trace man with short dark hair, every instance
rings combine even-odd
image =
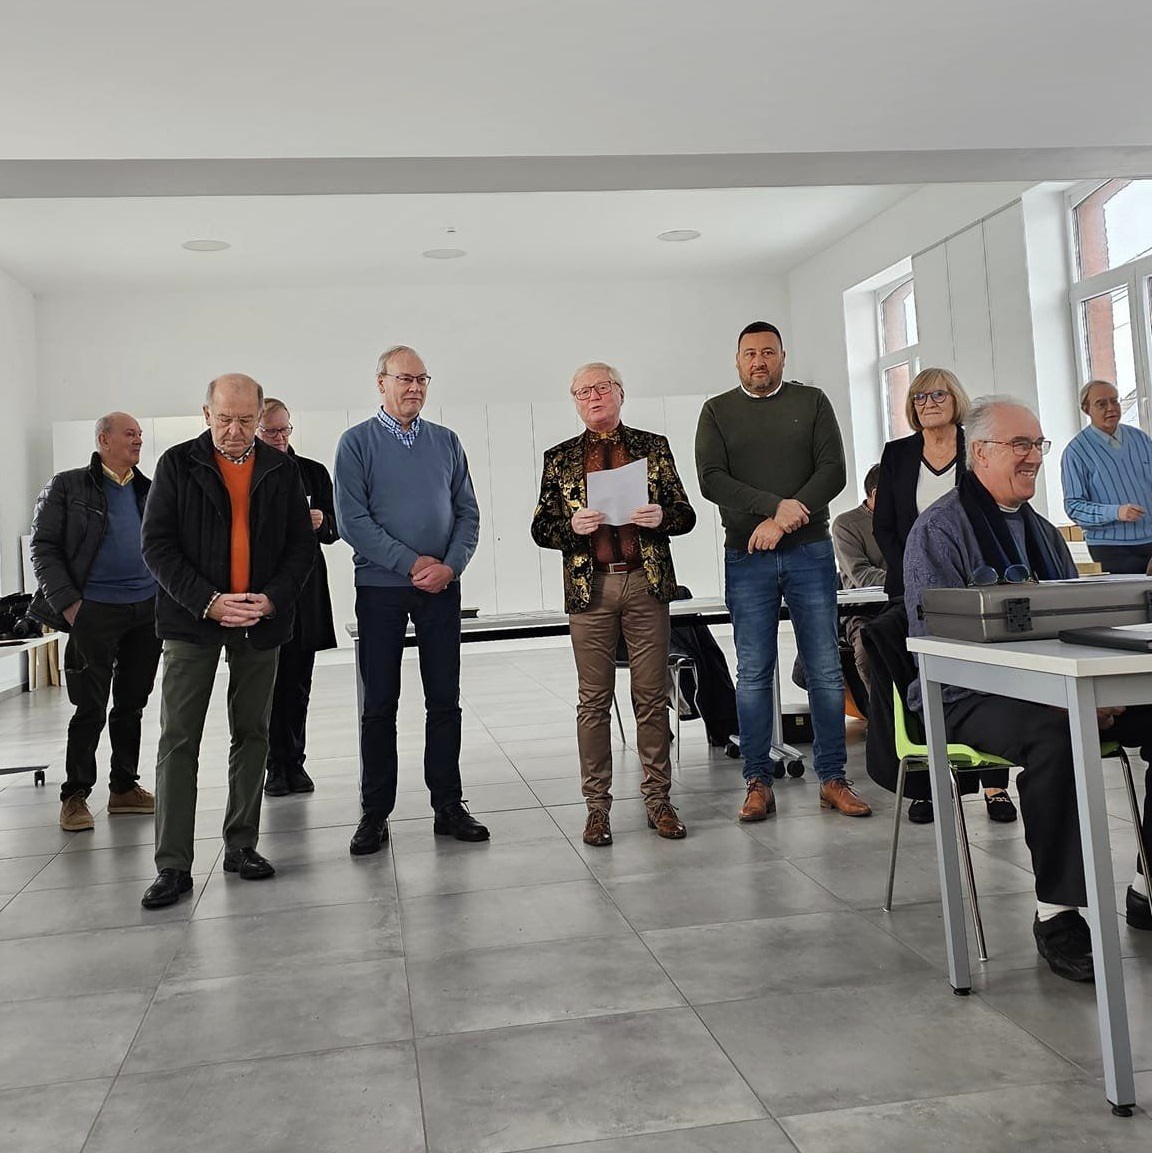
[[[786,356],[778,327],[756,321],[740,332],[736,358],[739,386],[704,402],[696,435],[696,461],[703,496],[719,505],[725,530],[725,596],[733,624],[738,661],[737,700],[747,796],[738,818],[742,821],[762,821],[777,809],[772,790],[773,695],[781,599],[787,604],[807,678],[814,737],[814,767],[820,780],[820,804],[850,816],[870,816],[871,810],[845,780],[844,689],[837,634],[836,573],[832,542],[828,533],[828,504],[844,487],[846,476],[840,431],[831,405],[821,389],[782,379]]]
[[[968,460],[961,482],[922,513],[909,533],[904,556],[905,600],[911,635],[920,636],[928,631],[919,613],[925,589],[967,587],[978,569],[990,569],[1002,579],[1008,567],[1024,568],[1041,580],[1077,578],[1077,571],[1066,545],[1054,526],[1031,509],[1042,459],[1050,446],[1033,411],[1007,396],[983,397],[974,402],[965,425]],[[942,695],[947,736],[1022,767],[1017,780],[1021,811],[1036,880],[1037,911],[1032,925],[1038,951],[1056,975],[1072,980],[1093,979],[1090,932],[1078,909],[1087,904],[1070,731],[1067,721],[1051,706],[944,685]],[[1123,746],[1138,746],[1145,761],[1152,759],[1152,707],[1098,709],[1100,731]],[[1137,861],[1137,874],[1127,894],[1127,921],[1132,928],[1152,930],[1147,882]],[[1146,845],[1152,835],[1152,768],[1147,772],[1142,832]],[[916,679],[907,691],[910,708],[921,710],[920,681]]]
[[[143,439],[139,423],[129,414],[115,411],[96,422],[96,449],[88,466],[56,474],[39,496],[33,518],[30,551],[38,586],[29,611],[37,620],[70,634],[64,658],[67,691],[75,711],[69,724],[59,822],[64,831],[75,832],[95,827],[87,800],[97,780],[96,750],[107,718],[111,748],[109,815],[154,813],[155,797],[138,784],[142,713],[152,689],[160,653],[154,614],[156,584],[141,555],[141,520],[151,481],[138,468]],[[106,714],[110,694],[113,710]]]
[[[376,383],[382,404],[374,416],[346,431],[340,439],[333,472],[339,533],[354,549],[359,668],[363,692],[360,747],[362,817],[348,847],[353,856],[376,854],[388,839],[387,821],[395,805],[398,777],[397,716],[401,686],[401,662],[408,621],[414,625],[426,710],[424,775],[434,813],[433,833],[471,842],[487,841],[490,833],[464,807],[460,770],[462,716],[460,706],[460,576],[476,550],[479,532],[479,512],[463,447],[454,432],[421,416],[431,378],[421,357],[409,346],[395,345],[378,359]]]
[[[1117,387],[1108,381],[1093,380],[1080,391],[1080,406],[1091,422],[1070,441],[1060,461],[1065,513],[1083,529],[1090,556],[1101,564],[1105,572],[1115,574],[1145,574],[1152,559],[1152,439],[1140,427],[1121,423],[1121,407]]]
[[[164,643],[160,739],[157,758],[156,865],[159,873],[141,901],[149,910],[170,905],[191,890],[199,748],[221,653],[228,663],[228,717],[231,736],[223,868],[248,881],[270,878],[276,870],[256,849],[268,739],[268,726],[279,646],[292,636],[295,603],[314,564],[316,546],[299,472],[286,456],[255,439],[263,407],[263,389],[252,377],[230,373],[211,382],[204,407],[207,432],[162,454],[142,521],[144,558],[158,581],[156,628]]]

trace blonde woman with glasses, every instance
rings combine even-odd
[[[958,484],[965,469],[964,422],[972,403],[954,372],[933,366],[918,373],[909,388],[905,403],[905,416],[914,433],[888,442],[882,453],[873,522],[874,534],[886,561],[885,590],[892,599],[904,597],[903,568],[905,544],[918,515]],[[1005,788],[1008,782],[1007,769],[993,769],[980,773],[989,819],[999,822],[1015,822],[1018,813]],[[908,777],[906,794],[912,798],[908,818],[914,823],[931,823],[934,817],[928,782],[921,773]]]

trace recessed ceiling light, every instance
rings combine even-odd
[[[437,260],[450,260],[460,258],[467,255],[465,250],[457,248],[436,248],[427,250],[421,254],[426,258]]]
[[[193,239],[187,241],[182,244],[182,248],[190,251],[199,252],[217,252],[225,250],[231,247],[230,243],[221,240],[211,239]]]
[[[657,235],[657,239],[661,241],[670,242],[685,242],[697,239],[702,235],[699,231],[691,229],[677,229],[663,232]]]

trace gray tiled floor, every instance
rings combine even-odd
[[[433,1153],[702,1153],[1047,1149],[1137,1150],[1152,1147],[1152,1120],[1112,1118],[1103,1100],[1092,990],[1058,981],[1037,960],[1031,938],[1031,876],[1021,828],[988,825],[975,798],[968,806],[991,954],[970,999],[953,998],[946,981],[932,829],[904,825],[895,912],[880,911],[892,801],[865,781],[861,731],[850,727],[850,770],[878,811],[874,820],[852,821],[818,809],[812,776],[780,782],[775,818],[747,828],[732,820],[743,794],[738,764],[707,748],[699,725],[685,725],[676,794],[689,839],[664,843],[646,828],[636,753],[617,746],[616,844],[601,851],[584,847],[572,723],[575,680],[566,648],[464,652],[465,793],[494,833],[486,846],[434,837],[420,767],[422,719],[415,665],[406,662],[399,740],[403,772],[389,850],[353,861],[346,848],[358,811],[351,665],[326,661],[316,673],[310,744],[316,795],[265,801],[261,847],[279,868],[275,880],[252,886],[219,871],[227,732],[218,699],[205,732],[193,895],[171,911],[145,915],[138,899],[152,872],[150,819],[106,816],[99,791],[95,831],[69,837],[55,825],[67,699],[50,689],[0,705],[0,740],[51,762],[48,790],[34,790],[29,777],[0,777],[0,1149],[29,1153],[182,1153],[228,1147],[268,1153],[360,1148]],[[1152,1098],[1152,939],[1121,926],[1140,1101]],[[1109,790],[1119,880],[1127,882],[1131,833],[1121,792]],[[155,750],[157,699],[147,712],[145,749]]]

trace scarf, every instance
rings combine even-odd
[[[960,478],[958,485],[960,503],[974,530],[983,562],[993,568],[1002,576],[1009,565],[1015,563],[1011,558],[1015,555],[1016,547],[1003,512],[989,492],[970,471],[965,471]],[[1020,507],[1024,525],[1028,567],[1039,580],[1060,579],[1064,574],[1063,566],[1059,563],[1042,528],[1040,518],[1027,502]]]

